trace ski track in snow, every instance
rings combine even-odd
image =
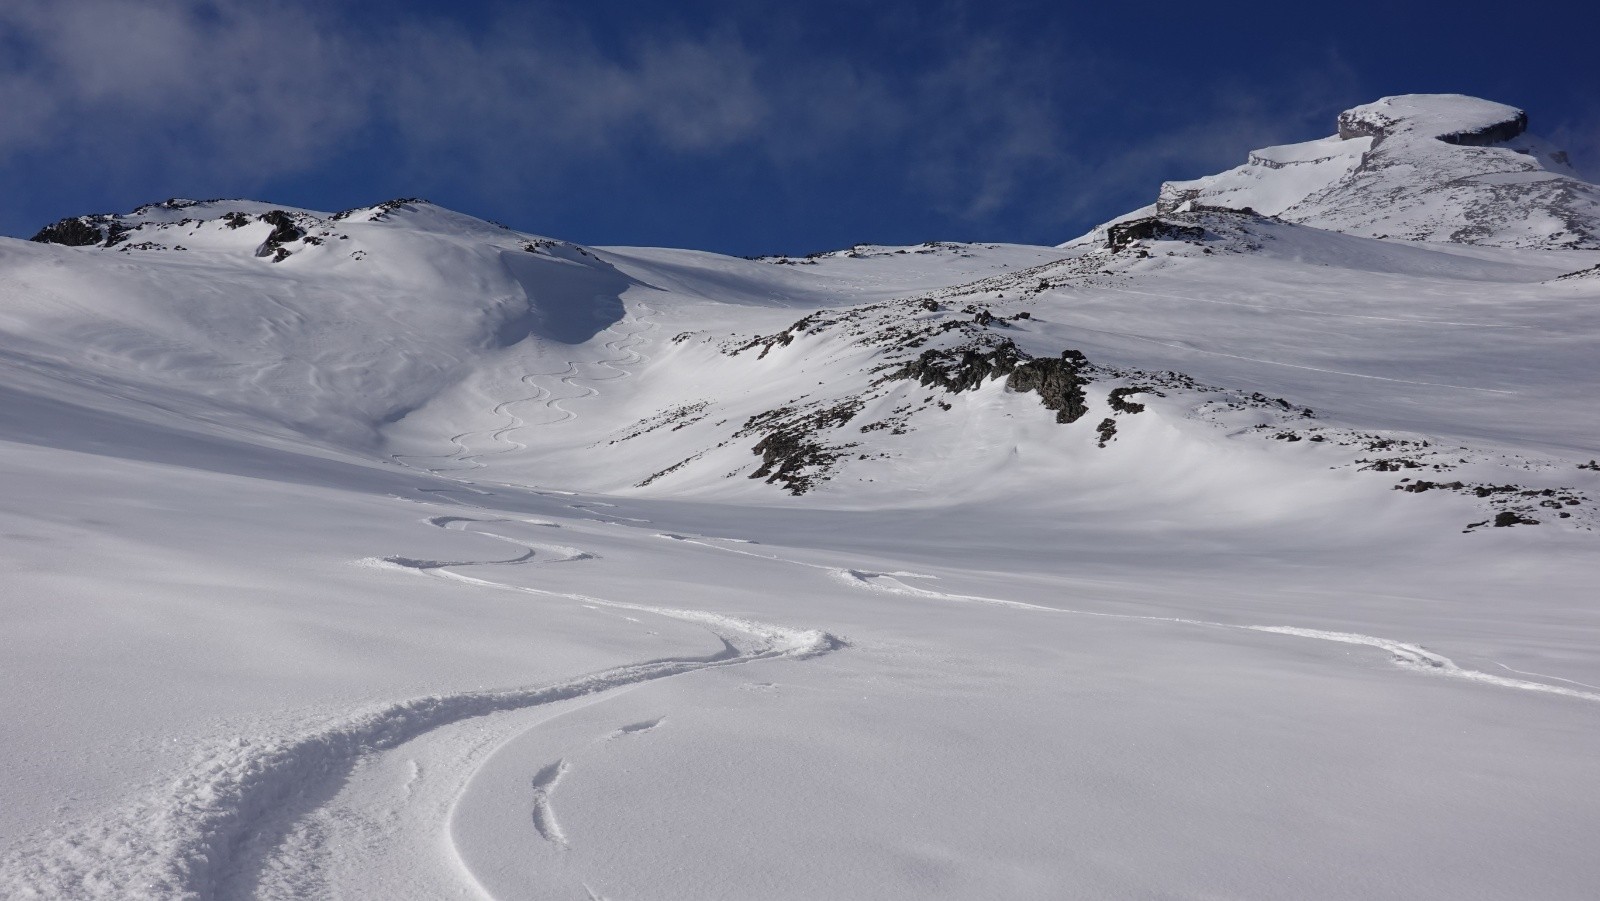
[[[1051,613],[1131,620],[1166,622],[1203,627],[1286,635],[1323,641],[1372,647],[1389,652],[1395,664],[1407,669],[1510,688],[1552,694],[1600,703],[1600,692],[1582,691],[1544,683],[1510,678],[1461,667],[1449,658],[1416,645],[1364,634],[1285,626],[1234,624],[1175,617],[1109,613],[1052,607],[991,597],[943,593],[906,585],[894,576],[913,577],[908,573],[879,573],[854,570],[835,570],[836,576],[850,585],[890,593],[962,602],[976,602]]]
[[[532,779],[532,806],[531,817],[536,832],[546,841],[563,849],[569,848],[572,844],[556,818],[552,803],[552,797],[560,781],[571,768],[565,757],[540,769]],[[599,741],[610,741],[652,731],[665,722],[665,717],[624,725]]]
[[[543,767],[533,778],[533,804],[531,816],[534,827],[538,834],[547,841],[563,848],[569,847],[569,842],[555,817],[550,800],[551,795],[568,769],[568,763],[563,759]]]
[[[539,549],[562,556],[553,563],[597,558],[578,549],[534,544],[486,531],[472,532],[527,548],[529,552],[512,560],[445,563],[394,557],[366,562],[485,587],[670,618],[703,626],[721,641],[723,649],[710,655],[661,658],[628,664],[549,684],[426,696],[362,710],[304,732],[236,739],[198,754],[192,766],[173,782],[155,789],[111,817],[68,832],[48,836],[42,846],[0,863],[0,896],[10,899],[211,899],[233,894],[238,886],[252,884],[281,837],[277,833],[330,797],[361,760],[396,749],[423,734],[467,719],[557,703],[692,672],[764,660],[813,658],[844,647],[844,642],[823,631],[794,629],[705,611],[621,602],[585,595],[503,584],[451,571],[450,567],[535,564]],[[564,847],[567,841],[549,808],[549,796],[565,767],[560,760],[535,780],[534,825],[545,838]],[[422,521],[439,529],[456,530],[495,520],[438,515]],[[659,721],[626,727],[618,735],[653,728]],[[419,489],[441,495],[458,489]]]
[[[623,726],[609,737],[616,738],[652,731],[665,723],[666,717],[659,717],[655,719],[643,721]]]
[[[529,374],[521,376],[520,382],[534,388],[535,394],[501,402],[492,408],[490,415],[506,419],[505,423],[485,429],[472,430],[452,436],[449,441],[456,449],[450,453],[435,455],[390,455],[396,463],[409,466],[405,461],[431,459],[452,463],[465,464],[465,468],[445,466],[424,467],[429,473],[440,474],[482,469],[488,466],[481,458],[508,454],[527,449],[526,445],[508,436],[528,427],[558,425],[578,419],[578,414],[561,406],[561,402],[596,396],[601,392],[591,384],[579,385],[578,381],[594,383],[630,377],[634,373],[622,367],[636,365],[647,359],[634,348],[644,341],[644,334],[659,328],[658,324],[643,317],[650,309],[640,303],[636,309],[641,313],[632,320],[644,326],[601,345],[617,357],[592,361],[594,365],[607,367],[617,374],[601,378],[580,375],[580,361],[567,361],[565,370],[540,376]],[[531,424],[512,408],[542,400],[545,408],[561,415],[553,420]],[[557,397],[554,392],[536,383],[533,379],[550,377],[580,393]],[[467,441],[478,436],[487,436],[489,443],[501,445],[496,449],[473,452]],[[614,324],[604,331],[618,332]]]
[[[824,570],[851,587],[902,595],[950,601],[980,603],[1045,613],[1156,622],[1284,635],[1338,643],[1368,646],[1389,652],[1395,664],[1407,669],[1508,688],[1552,694],[1600,703],[1600,688],[1556,677],[1543,677],[1596,690],[1586,691],[1539,682],[1510,678],[1462,667],[1449,658],[1416,645],[1370,635],[1288,626],[1232,624],[1176,617],[1098,612],[1048,606],[992,597],[946,593],[906,585],[900,578],[933,579],[937,577],[909,572],[876,572],[832,567],[720,546],[702,538],[670,533],[657,533],[660,537],[734,554],[784,562],[799,566]],[[1536,676],[1541,674],[1525,673],[1496,664],[1513,672]]]

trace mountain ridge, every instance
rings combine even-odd
[[[1510,232],[1451,231],[1444,240],[1401,240],[1347,219],[1351,198],[1367,198],[1396,167],[1433,172],[1391,205],[1410,216],[1407,197],[1447,194],[1443,207],[1458,208],[1459,169],[1531,154],[1522,110],[1456,95],[1403,95],[1345,111],[1334,138],[1254,152],[1243,169],[1163,188],[1161,201],[1054,249],[940,242],[900,248],[863,245],[833,253],[740,260],[688,251],[587,247],[519,232],[410,197],[331,214],[248,201],[172,199],[119,214],[64,219],[33,239],[153,261],[144,280],[242,278],[243,296],[263,296],[268,333],[253,374],[231,391],[192,387],[188,401],[264,412],[254,384],[306,384],[269,405],[269,419],[331,445],[443,470],[487,468],[512,481],[542,473],[610,491],[751,497],[740,481],[855,503],[903,502],[919,491],[947,494],[1001,463],[973,450],[960,455],[972,469],[930,469],[915,462],[927,450],[912,433],[944,434],[952,420],[970,425],[1004,408],[995,436],[1009,435],[1026,408],[1006,398],[1032,394],[1050,418],[1098,454],[1135,440],[1146,401],[1175,424],[1227,406],[1226,427],[1285,441],[1359,448],[1392,431],[1403,447],[1465,441],[1454,464],[1433,453],[1383,459],[1351,453],[1327,465],[1377,471],[1425,468],[1434,475],[1484,464],[1476,479],[1443,481],[1501,511],[1530,517],[1549,489],[1589,509],[1577,486],[1553,483],[1476,493],[1506,483],[1495,468],[1590,452],[1584,440],[1498,403],[1534,443],[1519,454],[1480,427],[1401,435],[1413,423],[1396,410],[1369,419],[1327,384],[1287,391],[1255,370],[1328,372],[1327,378],[1489,398],[1520,394],[1445,368],[1429,379],[1376,373],[1409,368],[1405,358],[1319,366],[1314,343],[1263,364],[1236,350],[1227,311],[1407,330],[1437,328],[1499,339],[1472,352],[1497,362],[1528,328],[1514,307],[1485,306],[1482,314],[1431,304],[1351,313],[1335,299],[1354,279],[1383,295],[1460,289],[1465,297],[1549,281],[1578,284],[1589,238],[1549,234],[1529,245],[1518,223],[1549,209],[1544,193],[1489,193],[1528,215],[1498,219]],[[1300,296],[1259,303],[1234,297],[1258,278],[1286,280]],[[1168,304],[1203,285],[1178,320],[1150,320],[1140,295]],[[1178,322],[1211,335],[1198,345],[1166,334]],[[597,406],[599,421],[576,422],[575,406]],[[1071,311],[1086,300],[1106,311],[1086,318]],[[1335,422],[1304,429],[1313,407]],[[1088,460],[1077,450],[1055,465],[1072,468]],[[1026,430],[1017,447],[1053,440]],[[198,260],[171,272],[157,260]]]

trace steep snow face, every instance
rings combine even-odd
[[[1242,167],[1196,180],[1163,184],[1155,212],[1168,213],[1212,206],[1251,210],[1311,226],[1373,237],[1528,248],[1600,248],[1600,189],[1575,176],[1564,153],[1526,132],[1527,115],[1514,107],[1459,95],[1403,95],[1352,108],[1338,116],[1338,134],[1317,141],[1256,150]]]

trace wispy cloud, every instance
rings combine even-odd
[[[1003,216],[1052,223],[1071,219],[1140,183],[1181,174],[1198,162],[1234,161],[1255,144],[1281,138],[1297,113],[1327,100],[1328,85],[1252,86],[1161,111],[1131,147],[1109,148],[1101,121],[1129,115],[1116,87],[1127,74],[1108,70],[1089,42],[1058,33],[1003,31],[954,4],[904,27],[917,52],[879,55],[796,40],[778,11],[758,29],[727,19],[696,27],[664,23],[605,42],[564,6],[509,3],[468,21],[433,12],[356,20],[349,7],[200,0],[15,0],[0,7],[0,141],[0,162],[43,154],[104,180],[165,175],[218,180],[244,187],[319,169],[331,157],[383,140],[386,157],[428,183],[475,184],[484,192],[548,186],[576,167],[633,166],[660,156],[709,159],[735,153],[761,160],[776,173],[801,173],[871,157],[943,215],[977,221]]]
[[[177,165],[229,165],[270,174],[305,165],[309,155],[341,139],[362,122],[375,81],[361,69],[363,52],[338,35],[325,32],[310,13],[290,7],[235,6],[174,0],[145,3],[85,0],[73,4],[17,2],[0,9],[0,22],[20,50],[0,76],[0,96],[26,99],[25,114],[0,117],[0,153],[55,148],[97,158],[113,169],[128,154],[165,154]]]

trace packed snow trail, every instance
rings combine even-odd
[[[52,838],[41,848],[0,863],[0,896],[23,899],[213,899],[241,881],[250,882],[272,837],[259,834],[306,812],[306,800],[327,798],[361,759],[392,750],[428,732],[470,718],[554,704],[700,670],[781,658],[805,660],[843,647],[843,642],[823,631],[794,629],[702,611],[613,601],[593,596],[502,584],[449,571],[447,567],[534,563],[538,550],[552,548],[486,532],[476,532],[528,548],[528,553],[512,560],[447,563],[391,558],[363,563],[444,577],[469,584],[660,616],[703,626],[722,642],[723,649],[710,655],[662,658],[620,666],[558,682],[513,688],[426,696],[368,709],[303,733],[238,738],[199,754],[188,772],[106,820]],[[432,517],[424,521],[438,528],[459,530],[474,521],[464,517]],[[554,548],[561,562],[594,558],[576,549]],[[547,817],[547,835],[560,837],[559,827]]]

